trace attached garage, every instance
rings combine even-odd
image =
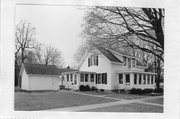
[[[21,79],[21,89],[29,91],[36,90],[58,90],[59,88],[59,74],[60,74],[57,67],[54,65],[48,65],[32,64],[23,64],[21,68],[21,73],[20,71]]]

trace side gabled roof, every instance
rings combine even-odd
[[[58,68],[60,74],[61,73],[66,72],[78,71],[80,71],[76,69],[64,68]]]
[[[58,68],[54,65],[48,65],[34,64],[24,64],[24,67],[27,74],[34,74],[49,75],[59,75],[60,74]]]
[[[103,48],[105,47],[97,46],[95,47],[108,59],[112,62],[123,63],[123,62],[118,59],[113,53],[110,52],[112,51],[108,51],[110,50]]]

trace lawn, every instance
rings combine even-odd
[[[137,103],[132,103],[130,104],[120,105],[107,107],[101,108],[92,109],[88,110],[82,110],[85,112],[138,112],[136,113],[140,112],[153,113],[155,112],[158,113],[163,113],[163,107],[149,105]]]
[[[159,98],[157,99],[146,100],[143,102],[147,102],[159,104],[163,104],[163,98]]]
[[[102,95],[106,97],[109,97],[121,99],[131,100],[132,99],[138,99],[147,97],[149,96],[144,95],[140,95],[126,94],[111,92],[102,92],[88,91],[82,92],[81,90],[81,93],[83,93],[95,95]]]
[[[76,106],[93,104],[111,102],[115,101],[117,100],[109,99],[104,99],[106,98],[88,96],[66,92],[54,91],[56,92],[50,91],[52,92],[34,92],[30,93],[26,92],[15,92],[15,111],[27,111],[40,110],[47,109],[60,108]]]

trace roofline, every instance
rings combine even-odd
[[[105,56],[98,48],[96,48],[107,60],[111,63],[113,63],[113,61],[112,61]],[[120,61],[116,56],[115,57]],[[106,48],[106,50],[107,50],[107,49]],[[119,63],[120,63],[120,62],[119,61]]]
[[[114,64],[118,64],[122,65],[124,63],[116,62],[110,62]]]
[[[104,48],[107,49],[120,55],[133,58],[137,59],[137,57],[128,55],[125,55],[119,52],[112,50],[108,48]]]
[[[26,74],[29,76],[54,76],[55,77],[60,75],[61,74],[56,75],[52,75],[42,74]]]
[[[144,68],[144,69],[148,67],[146,66],[140,66],[136,64],[136,67],[143,68]]]
[[[157,75],[157,73],[150,72],[146,72],[133,70],[129,71],[125,70],[118,70],[120,71],[116,71],[116,73],[137,73],[146,74],[150,74]]]

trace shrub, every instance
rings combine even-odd
[[[148,94],[153,92],[153,89],[145,89],[141,90],[143,89],[137,89],[133,88],[128,92],[131,94],[140,94],[138,95]]]
[[[85,85],[80,85],[79,88],[80,91],[90,91],[90,89],[89,85],[83,86]]]
[[[90,91],[90,89],[89,85],[86,85],[85,87],[85,91]]]
[[[97,91],[97,88],[94,86],[92,86],[91,90],[93,91]]]
[[[80,85],[79,88],[80,91],[85,91],[86,90],[84,85]]]
[[[164,92],[163,88],[158,88],[160,89],[154,89],[154,92],[157,93],[163,93]]]

